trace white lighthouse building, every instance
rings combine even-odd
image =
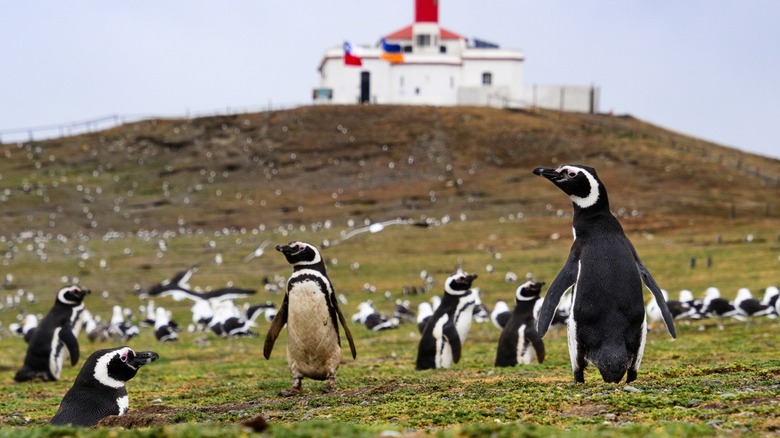
[[[319,66],[320,86],[315,92],[315,100],[343,104],[362,103],[448,105],[489,105],[488,99],[504,99],[521,100],[523,96],[523,55],[520,51],[500,49],[493,45],[486,47],[469,46],[465,37],[440,26],[438,19],[439,0],[415,0],[415,20],[411,25],[383,36],[387,44],[399,46],[402,61],[392,62],[382,58],[385,53],[381,41],[374,48],[356,47],[353,52],[361,59],[362,66],[347,65],[344,61],[345,52],[343,48],[332,49],[325,53]]]
[[[415,0],[415,19],[411,25],[385,35],[372,47],[345,46],[328,50],[323,56],[319,66],[320,83],[313,93],[315,103],[349,104],[364,103],[417,105],[465,105],[511,107],[537,107],[586,112],[596,112],[597,90],[587,87],[524,86],[523,79],[524,54],[519,50],[501,49],[498,45],[467,38],[439,25],[439,0]]]

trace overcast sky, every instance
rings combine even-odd
[[[317,66],[323,53],[347,40],[357,45],[374,45],[382,36],[412,23],[414,0],[255,0],[71,1],[51,0],[29,1],[0,0],[0,131],[74,122],[115,114],[179,116],[237,108],[310,104],[312,88],[318,85]],[[535,1],[503,0],[440,0],[440,24],[464,36],[481,38],[525,53],[525,84],[597,85],[601,90],[601,110],[625,113],[673,130],[735,148],[780,159],[780,143],[777,139],[780,125],[780,0]]]

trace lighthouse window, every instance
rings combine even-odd
[[[431,35],[429,34],[421,34],[416,37],[417,42],[417,46],[423,47],[432,45],[431,44]]]
[[[492,85],[492,73],[488,72],[484,72],[482,75],[482,84],[487,86]]]

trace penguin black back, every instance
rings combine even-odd
[[[643,281],[656,298],[670,334],[675,336],[672,319],[660,289],[640,259],[616,218],[611,213],[606,189],[593,168],[579,165],[565,165],[556,169],[544,168],[534,169],[533,174],[545,177],[570,197],[574,209],[573,222],[574,242],[566,263],[550,287],[539,314],[538,331],[542,337],[548,329],[562,295],[568,289],[572,288],[572,303],[568,326],[570,357],[575,381],[584,382],[583,371],[588,362],[593,363],[607,382],[619,382],[627,373],[627,383],[635,379],[643,354],[646,332],[646,324],[642,285]]]
[[[74,313],[83,309],[83,298],[91,292],[76,285],[69,285],[59,290],[53,307],[40,323],[30,338],[23,366],[15,375],[14,381],[21,382],[39,378],[45,381],[59,380],[65,353],[62,348],[67,348],[73,366],[79,360],[79,347],[77,339],[72,330],[71,323]]]
[[[60,425],[71,424],[75,426],[92,426],[98,423],[102,418],[112,415],[123,415],[128,411],[129,403],[125,383],[136,375],[140,367],[158,359],[157,353],[150,351],[136,352],[128,347],[121,347],[95,351],[85,362],[73,385],[67,392],[62,400],[58,411],[50,421],[51,424]]]

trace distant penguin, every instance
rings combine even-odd
[[[447,278],[445,285],[445,292],[440,304],[436,309],[425,327],[419,343],[416,364],[416,370],[422,370],[436,368],[448,368],[459,361],[461,356],[462,341],[459,332],[465,328],[467,319],[470,327],[471,316],[474,300],[471,289],[471,284],[478,275],[459,272]]]
[[[107,332],[110,339],[116,342],[125,342],[129,339],[140,334],[140,328],[125,319],[122,306],[114,305],[112,309],[112,315]]]
[[[774,318],[776,317],[774,305],[763,304],[758,300],[753,298],[750,290],[746,288],[740,288],[734,301],[734,305],[738,312],[747,318],[762,316],[766,316],[770,318]]]
[[[33,334],[39,323],[38,317],[34,314],[27,314],[24,319],[23,325],[20,327],[21,333],[25,342],[29,343],[32,338]]]
[[[431,303],[424,301],[418,305],[418,310],[416,320],[419,332],[423,333],[426,324],[434,312]]]
[[[474,288],[472,293],[475,295],[475,303],[473,309],[473,320],[478,323],[484,323],[490,319],[490,313],[487,308],[483,303],[481,299],[481,292],[479,288]]]
[[[503,330],[507,323],[511,315],[511,312],[507,303],[502,300],[497,301],[491,314],[491,320],[496,327],[500,330]]]
[[[334,390],[336,374],[341,358],[341,342],[338,327],[341,323],[350,346],[352,357],[357,358],[353,339],[344,316],[339,308],[333,285],[327,275],[325,265],[319,251],[313,245],[302,242],[292,242],[287,245],[277,245],[276,250],[282,253],[293,268],[293,273],[288,280],[284,300],[271,324],[266,337],[264,348],[264,358],[269,359],[275,342],[283,327],[287,325],[287,354],[288,364],[293,377],[293,385],[291,390],[282,392],[281,395],[292,395],[301,392],[301,382],[304,377],[316,380],[327,380],[326,392]]]
[[[536,329],[536,319],[534,315],[536,304],[540,299],[541,288],[546,283],[530,280],[517,287],[515,295],[515,307],[499,338],[495,366],[502,367],[514,366],[518,364],[531,364],[535,358],[540,363],[544,362],[545,352],[544,344]]]
[[[40,322],[30,339],[23,366],[15,375],[14,380],[18,382],[28,381],[37,378],[47,381],[59,380],[66,353],[70,355],[71,365],[75,365],[79,358],[79,346],[70,324],[72,316],[77,309],[83,309],[83,298],[91,292],[76,285],[71,285],[62,288],[58,291],[54,306]]]
[[[564,266],[549,288],[538,321],[539,334],[543,336],[547,332],[563,293],[572,287],[572,305],[568,325],[568,343],[573,374],[575,382],[584,382],[584,370],[588,363],[594,363],[605,382],[619,383],[625,375],[627,384],[636,379],[643,355],[646,338],[646,319],[642,283],[648,287],[658,303],[664,320],[672,337],[676,336],[673,321],[659,287],[641,261],[618,221],[611,213],[606,189],[592,167],[565,165],[556,169],[536,168],[533,173],[548,179],[571,198],[573,205],[573,223],[574,243]]]
[[[767,305],[775,307],[777,304],[780,297],[780,289],[775,286],[768,286],[765,290],[761,303]]]
[[[171,324],[171,320],[168,311],[162,307],[158,307],[155,309],[154,328],[154,334],[157,339],[162,342],[177,341],[178,339],[178,335],[175,329]]]
[[[747,321],[747,320],[734,305],[730,300],[721,297],[719,289],[715,287],[708,287],[705,292],[705,297],[704,297],[701,311],[703,315],[715,318],[717,321],[717,327],[721,330],[723,330],[724,326],[721,319],[729,317],[742,321]]]
[[[399,319],[400,322],[410,322],[415,320],[415,316],[414,312],[410,309],[410,301],[406,300],[397,299],[393,311],[393,316]]]
[[[98,350],[91,354],[82,367],[73,385],[64,396],[59,407],[58,411],[50,421],[53,425],[94,426],[103,418],[113,415],[123,415],[127,412],[129,405],[129,399],[124,383],[133,378],[140,367],[158,359],[157,353],[150,351],[136,352],[128,347],[115,348]]]

